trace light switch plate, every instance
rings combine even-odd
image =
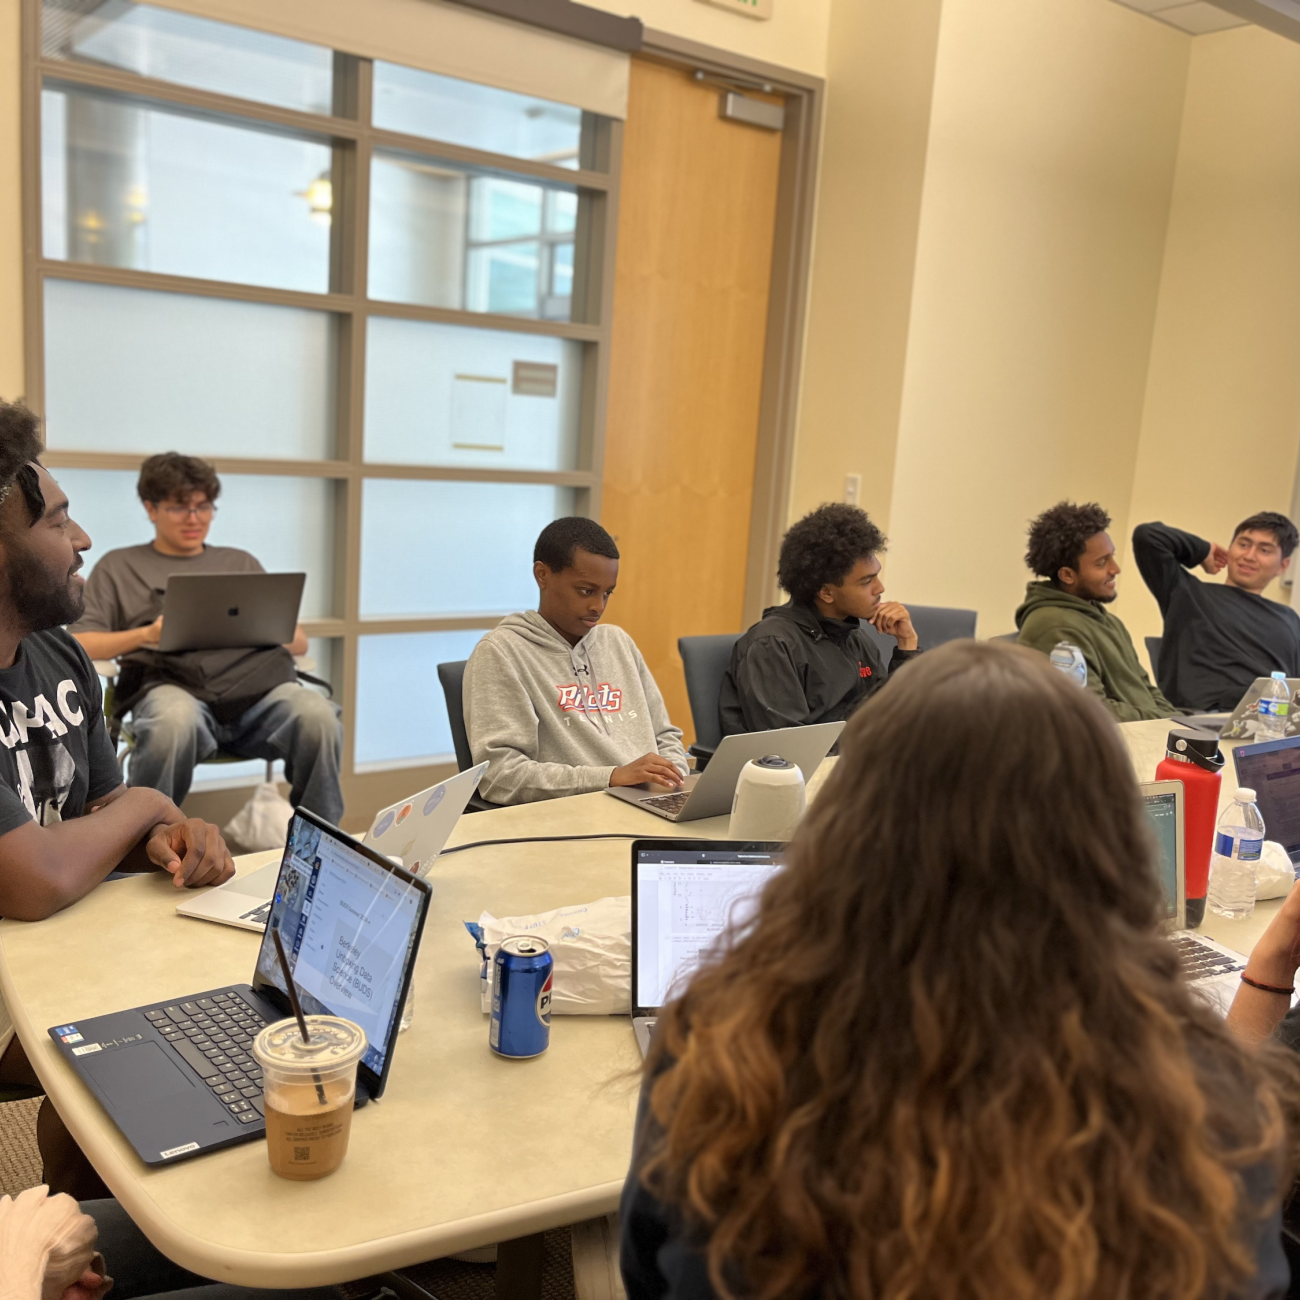
[[[762,20],[770,20],[773,14],[774,0],[700,0],[700,2],[710,4],[752,18]]]
[[[844,495],[844,502],[851,505],[860,505],[862,475],[858,473],[852,473],[845,476]]]

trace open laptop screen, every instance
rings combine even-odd
[[[382,1078],[395,1019],[400,1016],[404,979],[419,933],[427,887],[373,861],[348,837],[340,838],[298,814],[290,824],[286,853],[257,963],[257,977],[286,993],[271,931],[278,926],[304,1012],[339,1015],[360,1024],[367,1036],[368,1049],[361,1063]]]
[[[1181,925],[1182,918],[1178,917],[1177,851],[1178,835],[1178,802],[1176,792],[1144,793],[1144,803],[1150,826],[1157,842],[1159,853],[1158,867],[1165,903],[1165,918]]]
[[[1293,863],[1300,859],[1300,737],[1235,747],[1233,755],[1238,785],[1254,789],[1268,839],[1282,844]]]
[[[659,841],[634,847],[634,1010],[657,1009],[665,1003],[674,987],[689,978],[707,949],[730,923],[743,924],[753,913],[765,884],[783,865],[778,855],[785,845],[692,841],[681,844]]]

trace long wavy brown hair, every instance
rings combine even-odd
[[[791,846],[787,868],[766,887],[759,910],[662,1013],[647,1068],[653,1080],[637,1158],[643,1180],[705,1251],[717,1293],[754,1300],[816,1296],[879,1300],[1156,1300],[1224,1295],[1254,1270],[1251,1230],[1271,1208],[1245,1193],[1243,1170],[1278,1188],[1289,1174],[1295,1070],[1281,1052],[1249,1052],[1190,994],[1159,924],[1164,911],[1151,838],[1129,758],[1117,729],[1099,704],[1030,650],[971,640],[942,647],[911,664],[855,714],[843,736],[841,757]]]

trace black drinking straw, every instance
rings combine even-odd
[[[272,936],[285,981],[286,988],[293,1012],[297,1020],[301,1036],[304,1044],[309,1044],[311,1040],[292,977],[278,927],[272,928]],[[313,1069],[316,1092],[321,1106],[328,1103],[319,1074]]]

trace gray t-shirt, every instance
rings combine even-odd
[[[67,629],[74,634],[88,632],[118,632],[146,626],[154,621],[162,611],[164,595],[169,577],[178,573],[264,572],[263,567],[254,556],[238,548],[206,546],[201,554],[190,557],[167,556],[147,543],[108,552],[97,562],[85,585],[85,610],[82,618]]]

